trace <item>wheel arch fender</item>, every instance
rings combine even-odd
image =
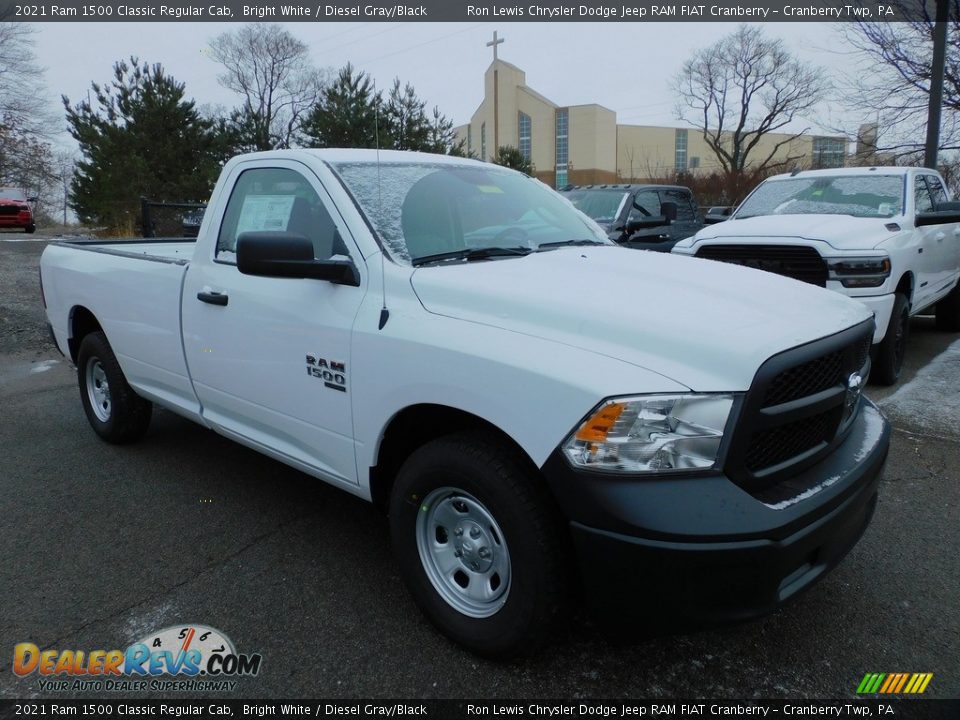
[[[85,336],[93,332],[104,331],[102,326],[92,311],[81,305],[76,305],[71,308],[68,318],[68,346],[71,360],[76,364],[80,345]]]
[[[473,431],[493,437],[513,449],[532,471],[538,473],[538,468],[530,456],[518,442],[494,423],[476,414],[452,406],[434,403],[419,403],[399,409],[387,422],[380,433],[374,455],[375,463],[369,470],[369,477],[371,500],[384,511],[388,508],[391,491],[396,474],[404,462],[416,449],[437,438],[466,431]]]

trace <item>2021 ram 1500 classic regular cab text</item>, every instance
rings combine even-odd
[[[909,317],[936,305],[937,326],[952,331],[960,330],[960,203],[952,202],[945,185],[936,171],[919,168],[877,167],[806,171],[772,177],[760,184],[742,203],[728,221],[709,226],[674,247],[673,252],[741,264],[777,273],[840,292],[866,304],[876,317],[873,379],[884,384],[894,384],[900,375],[909,328]]]
[[[672,621],[693,624],[747,618],[775,609],[831,569],[860,537],[872,514],[889,441],[888,424],[861,393],[874,323],[867,308],[847,298],[767,273],[618,247],[595,225],[546,186],[517,172],[476,161],[412,153],[298,150],[242,155],[225,165],[196,241],[57,243],[46,248],[40,264],[47,311],[58,345],[77,364],[81,398],[90,424],[106,441],[131,442],[146,431],[153,402],[387,509],[398,564],[415,600],[440,630],[477,652],[500,657],[535,648],[565,609],[579,580],[591,602],[663,629]]]

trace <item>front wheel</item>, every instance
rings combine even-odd
[[[36,229],[36,225],[32,224],[24,228],[25,232],[28,234],[33,234]]]
[[[152,404],[136,394],[127,381],[104,333],[98,331],[86,335],[81,342],[77,357],[78,379],[82,404],[90,425],[102,439],[117,444],[135,441],[144,435],[148,428],[152,412]]]
[[[904,360],[910,325],[909,302],[905,295],[901,293],[896,293],[890,319],[885,336],[877,348],[870,378],[879,385],[894,385],[899,378]]]
[[[390,508],[390,524],[394,548],[405,583],[422,611],[448,637],[482,656],[504,658],[532,652],[546,640],[553,625],[563,614],[568,598],[570,568],[574,561],[551,498],[520,454],[496,438],[482,434],[460,434],[432,441],[414,452],[400,470],[393,489]]]

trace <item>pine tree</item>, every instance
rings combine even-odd
[[[339,71],[336,79],[322,90],[319,101],[306,116],[301,126],[301,131],[307,146],[321,148],[347,147],[360,148],[376,148],[377,103],[381,101],[379,93],[375,93],[372,81],[365,72],[357,72],[349,63]]]
[[[106,85],[92,84],[95,108],[89,99],[72,105],[67,97],[63,97],[70,134],[78,142],[81,155],[72,188],[70,204],[82,221],[128,229],[139,222],[141,196],[170,201],[204,201],[208,198],[222,163],[230,149],[223,122],[218,125],[201,116],[192,100],[185,99],[184,85],[165,73],[161,65],[141,64],[137,57],[115,63],[113,79]]]

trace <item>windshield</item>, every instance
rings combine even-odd
[[[524,175],[497,167],[419,162],[413,163],[384,163],[379,166],[374,162],[346,162],[333,165],[396,260],[415,264],[418,259],[446,254],[465,254],[472,250],[503,248],[535,250],[544,245],[586,240],[610,244],[603,232],[546,185]],[[516,254],[488,254],[482,257],[512,257]]]
[[[13,188],[0,188],[0,199],[4,199],[24,201],[27,199],[25,193],[21,190]]]
[[[886,218],[901,214],[903,209],[903,176],[883,175],[859,175],[855,176],[801,177],[765,181],[745,200],[735,215],[736,219],[764,215],[799,214],[834,214],[861,217],[875,217]]]
[[[580,189],[565,192],[564,196],[579,210],[597,222],[611,223],[616,219],[623,204],[627,197],[627,193],[593,189]]]

